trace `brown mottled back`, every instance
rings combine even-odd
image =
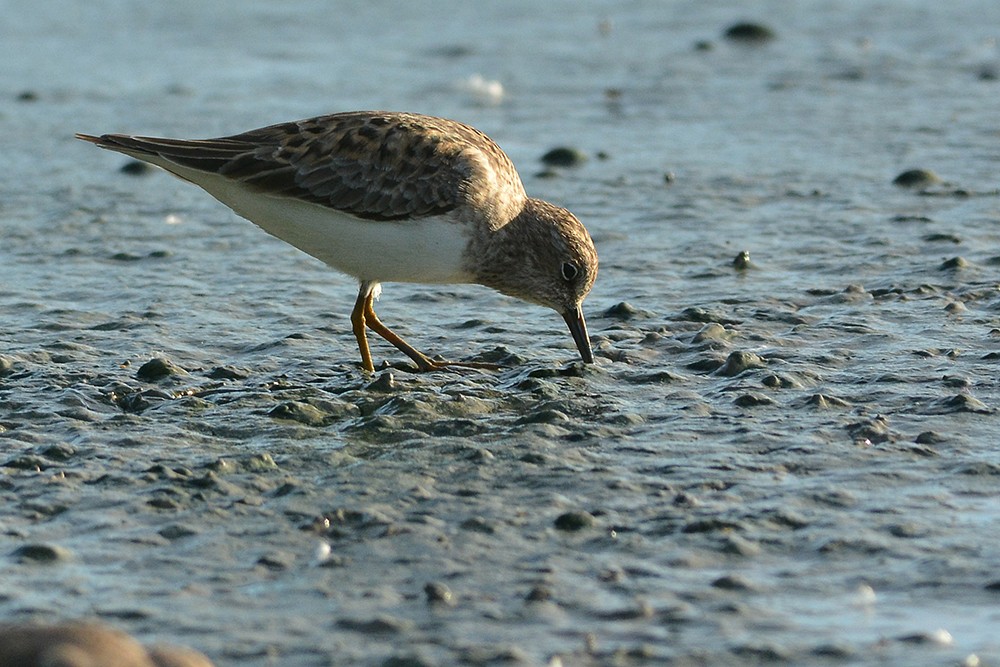
[[[461,207],[497,201],[522,203],[525,197],[522,183],[509,159],[495,143],[475,128],[450,120],[398,112],[348,112],[269,126],[229,137],[189,141],[115,135],[116,143],[128,149],[130,139],[144,152],[154,151],[177,164],[222,175],[242,182],[262,192],[317,203],[367,220],[399,220],[445,214]],[[508,220],[518,213],[512,207],[501,216]]]

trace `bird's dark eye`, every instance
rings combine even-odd
[[[562,276],[566,281],[570,281],[574,280],[577,276],[579,272],[578,268],[575,264],[568,262],[564,262],[561,267],[561,272]]]

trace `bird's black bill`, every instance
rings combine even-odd
[[[582,358],[585,363],[594,363],[594,358],[582,309],[578,307],[563,313],[563,317],[567,324],[580,353]]]

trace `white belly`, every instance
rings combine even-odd
[[[265,195],[222,177],[169,164],[170,171],[198,185],[242,216],[250,220],[267,232],[335,268],[360,280],[378,282],[465,283],[472,281],[472,276],[463,267],[463,254],[469,237],[461,224],[437,217],[403,221],[372,221],[359,219],[316,204],[288,198]]]

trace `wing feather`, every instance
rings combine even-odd
[[[168,169],[171,163],[199,171],[219,174],[262,193],[314,202],[367,220],[396,220],[444,214],[467,204],[497,199],[516,202],[524,197],[523,185],[504,151],[478,130],[454,121],[413,114],[386,112],[350,112],[269,126],[233,136],[202,140],[187,140],[111,135],[81,138],[140,158],[158,156],[158,163]]]

